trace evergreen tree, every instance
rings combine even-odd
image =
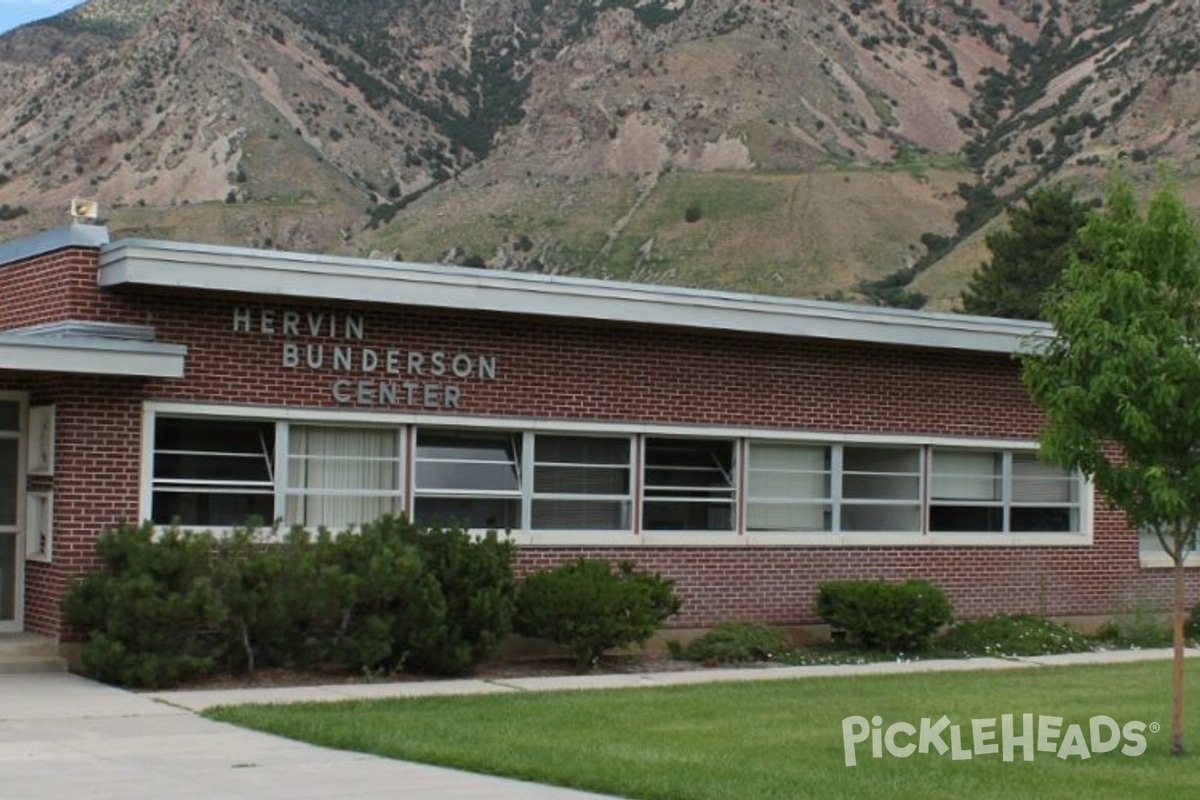
[[[972,278],[962,296],[964,312],[972,314],[1022,319],[1041,319],[1041,295],[1060,275],[1068,263],[1076,241],[1076,234],[1085,221],[1089,205],[1076,199],[1073,189],[1062,184],[1037,189],[1025,197],[1023,205],[1009,207],[1009,228],[991,231],[985,239],[992,256]]]

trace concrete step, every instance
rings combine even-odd
[[[67,671],[67,661],[59,655],[58,643],[53,639],[26,633],[17,634],[0,634],[0,674],[20,674],[62,672]]]

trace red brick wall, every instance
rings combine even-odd
[[[30,401],[36,404],[54,403],[56,407],[56,441],[54,477],[29,479],[34,488],[54,490],[53,563],[27,562],[25,624],[28,630],[55,634],[61,631],[60,599],[69,580],[97,566],[95,544],[100,530],[120,523],[138,521],[141,398],[139,382],[85,377],[56,381],[33,381]]]
[[[108,320],[111,314],[128,312],[117,311],[108,296],[100,293],[97,286],[97,252],[86,248],[69,248],[45,255],[0,266],[0,330],[24,327],[69,319],[96,321]],[[137,320],[127,319],[122,321],[132,322]]]
[[[75,251],[0,269],[0,298],[47,285],[56,289],[0,309],[0,328],[71,318],[152,324],[160,340],[189,346],[185,379],[152,381],[76,379],[36,383],[34,400],[58,403],[58,466],[54,481],[56,528],[54,565],[28,565],[27,627],[34,630],[58,631],[56,598],[65,580],[92,565],[91,546],[100,527],[137,516],[141,402],[146,399],[319,408],[337,408],[329,390],[334,379],[362,376],[325,369],[282,368],[282,334],[234,333],[235,308],[351,311],[364,315],[365,341],[296,338],[297,343],[495,356],[498,378],[460,380],[461,408],[438,414],[731,426],[753,428],[1033,438],[1041,417],[1020,386],[1016,364],[1006,356],[639,327],[385,307],[280,302],[129,291],[98,293],[90,253]],[[653,547],[605,548],[523,547],[518,558],[521,571],[585,554],[628,559],[676,578],[685,605],[677,625],[703,625],[734,617],[790,624],[814,621],[811,602],[818,582],[832,577],[927,577],[947,589],[961,616],[1001,610],[1071,614],[1108,613],[1137,597],[1167,597],[1167,571],[1138,568],[1136,536],[1113,511],[1097,508],[1093,547]],[[0,388],[22,388],[1,378]],[[1192,576],[1193,601],[1200,587]]]
[[[817,623],[813,602],[820,581],[840,578],[929,579],[946,591],[959,617],[974,617],[1002,611],[1058,615],[1104,615],[1126,611],[1147,602],[1164,609],[1170,607],[1169,569],[1142,570],[1138,566],[1138,536],[1124,524],[1123,517],[1098,503],[1093,547],[777,547],[685,548],[676,547],[588,548],[523,547],[518,554],[519,574],[583,556],[624,560],[674,578],[684,607],[672,623],[679,627],[702,627],[727,619],[746,619],[782,625]],[[1189,603],[1200,602],[1200,581],[1191,573]]]

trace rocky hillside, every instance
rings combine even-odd
[[[0,38],[0,239],[61,223],[71,197],[97,198],[114,233],[535,270],[801,295],[950,307],[982,255],[980,230],[1032,184],[1064,178],[1099,193],[1107,166],[1120,157],[1136,177],[1165,161],[1190,197],[1200,134],[1200,10],[1194,2],[979,0],[958,3],[915,0],[593,0],[92,0],[72,12]]]

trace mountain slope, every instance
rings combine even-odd
[[[1042,181],[1068,179],[1098,194],[1106,162],[1124,154],[1137,178],[1157,161],[1174,165],[1188,194],[1200,134],[1199,11],[1192,3],[978,1],[968,4],[888,0],[829,1],[549,0],[94,0],[65,15],[0,38],[0,238],[60,223],[72,196],[99,198],[113,232],[325,252],[379,255],[801,295],[861,298],[872,281],[913,282],[935,308],[950,307],[981,254],[973,230],[1001,217],[1004,203]]]

